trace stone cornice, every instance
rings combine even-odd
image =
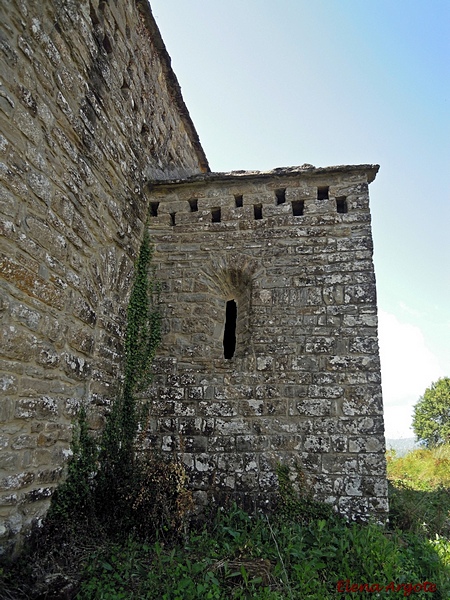
[[[228,182],[240,180],[263,180],[277,178],[295,177],[299,175],[315,176],[336,174],[343,173],[366,173],[368,183],[372,183],[377,175],[380,166],[375,164],[349,165],[343,165],[323,167],[316,167],[309,164],[305,164],[300,166],[282,167],[266,171],[261,171],[253,170],[249,171],[211,172],[194,175],[186,179],[158,180],[149,181],[148,184],[151,188],[179,184],[219,182],[219,181]]]

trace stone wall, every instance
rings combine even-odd
[[[185,177],[209,169],[184,103],[165,48],[145,0],[100,2],[96,0],[5,0],[0,3],[0,175],[0,295],[1,332],[0,337],[0,536],[5,550],[12,539],[44,513],[67,456],[71,437],[71,420],[82,400],[102,408],[112,400],[120,373],[123,333],[134,260],[140,245],[147,209],[142,187],[147,178]],[[91,425],[101,427],[101,409]]]
[[[244,504],[270,502],[276,487],[276,463],[298,464],[306,473],[317,497],[333,504],[343,514],[352,519],[384,518],[387,510],[383,415],[377,335],[377,315],[368,187],[379,167],[368,165],[319,169],[307,166],[264,173],[211,174],[171,183],[156,183],[149,187],[150,233],[155,245],[154,266],[162,288],[163,334],[154,384],[145,395],[150,401],[152,420],[147,444],[150,449],[181,455],[188,468],[199,503],[235,499]],[[236,346],[225,333],[235,323]],[[238,315],[227,313],[227,302],[235,301]]]

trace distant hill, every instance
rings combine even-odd
[[[412,438],[388,439],[386,439],[386,449],[391,451],[391,449],[395,450],[398,456],[402,456],[406,454],[412,450],[420,447],[420,445],[413,436]]]

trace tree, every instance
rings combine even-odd
[[[440,379],[427,388],[422,396],[414,407],[413,428],[418,440],[424,442],[425,446],[429,448],[441,445],[445,443],[450,443],[450,378],[446,377]]]

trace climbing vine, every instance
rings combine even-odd
[[[144,417],[143,411],[138,410],[136,393],[146,388],[151,382],[151,367],[160,339],[160,314],[155,299],[159,298],[159,289],[155,281],[151,268],[152,250],[148,233],[146,229],[135,269],[134,280],[127,313],[127,327],[125,343],[124,381],[122,394],[117,398],[107,419],[102,438],[100,457],[100,466],[97,478],[96,498],[99,511],[108,516],[108,521],[114,525],[127,519],[133,522],[134,516],[129,514],[133,507],[133,492],[141,481],[140,464],[136,464],[136,437],[140,423]]]
[[[146,230],[136,266],[135,278],[128,309],[128,319],[125,348],[125,395],[132,394],[145,388],[152,380],[151,365],[160,341],[161,330],[160,323],[160,312],[154,304],[155,296],[159,298],[159,287],[151,271],[152,250],[148,233]]]
[[[139,424],[139,417],[135,394],[149,385],[151,381],[151,367],[160,339],[160,315],[158,307],[155,303],[155,297],[159,297],[159,291],[150,268],[152,252],[148,233],[146,229],[135,269],[135,274],[127,314],[127,326],[125,344],[125,358],[123,392],[113,405],[111,413],[108,418],[103,436],[101,457],[117,465],[122,462],[127,469],[133,460],[135,440]]]
[[[160,532],[177,534],[185,525],[187,516],[192,508],[192,495],[187,486],[187,478],[184,466],[180,460],[164,460],[155,453],[139,451],[136,444],[138,431],[146,432],[148,414],[138,396],[152,381],[152,363],[161,337],[161,320],[159,310],[159,289],[151,266],[152,250],[148,233],[145,231],[137,261],[127,314],[124,361],[124,375],[121,392],[113,403],[99,443],[89,435],[85,408],[80,409],[78,426],[73,445],[73,456],[69,462],[68,477],[55,494],[50,512],[53,529],[63,523],[70,529],[75,521],[91,531],[100,531],[113,537],[133,535],[149,538]]]

